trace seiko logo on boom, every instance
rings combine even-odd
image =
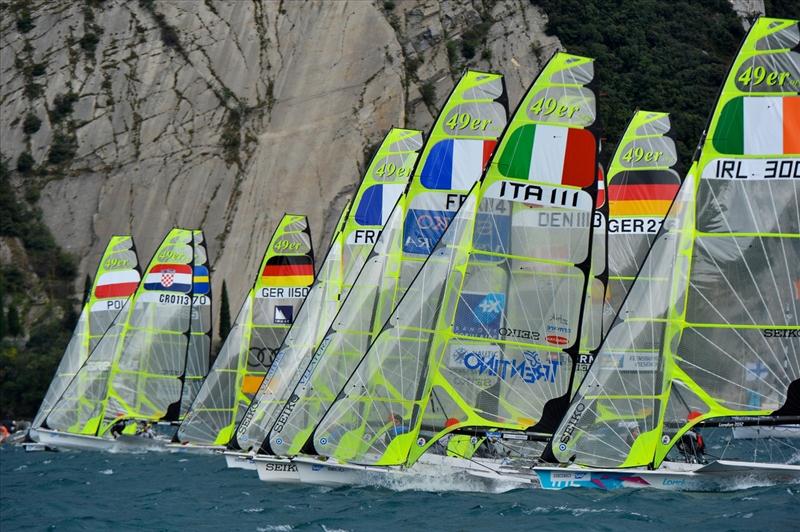
[[[534,201],[540,203],[544,203],[563,206],[577,207],[579,200],[579,191],[557,188],[550,188],[548,192],[538,185],[505,181],[500,182],[499,198],[525,202],[529,202]]]
[[[761,332],[765,338],[800,338],[800,330],[792,329],[766,329]]]
[[[574,412],[570,417],[566,427],[560,441],[563,445],[569,442],[574,431],[575,431],[577,424],[581,417],[585,409],[585,405],[582,403],[578,403],[575,408]]]

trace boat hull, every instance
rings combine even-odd
[[[227,451],[223,453],[225,457],[227,467],[231,469],[256,470],[256,465],[251,454]]]
[[[292,459],[271,456],[257,455],[254,460],[259,479],[266,482],[279,483],[292,483],[296,484],[301,482],[297,465]]]
[[[206,455],[213,454],[219,454],[225,451],[225,446],[201,445],[186,444],[174,443],[170,443],[166,445],[166,449],[170,452],[175,453],[202,454]]]
[[[114,440],[87,435],[81,435],[49,430],[39,428],[38,433],[38,440],[41,444],[59,449],[114,452],[133,452],[164,451],[169,441],[156,438],[148,439],[139,437],[123,435]]]
[[[800,483],[800,466],[719,460],[706,465],[692,464],[664,463],[658,470],[649,470],[641,468],[617,469],[596,469],[573,466],[565,467],[534,467],[542,488],[554,490],[570,488],[583,488],[608,490],[626,488],[649,488],[673,491],[698,491],[707,492],[730,491],[758,486]]]
[[[299,478],[302,483],[334,487],[358,485],[380,486],[396,489],[411,489],[437,491],[473,491],[498,493],[522,487],[529,487],[534,477],[521,478],[498,474],[504,468],[499,460],[485,459],[467,460],[453,457],[438,455],[423,455],[415,466],[410,468],[383,466],[370,466],[332,462],[309,457],[295,457],[293,460],[297,467]]]

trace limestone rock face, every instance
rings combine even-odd
[[[4,0],[0,5],[0,124],[2,156],[13,170],[20,155],[27,152],[34,160],[33,176],[11,175],[17,184],[35,188],[44,219],[59,244],[80,259],[79,279],[92,272],[110,235],[131,232],[145,264],[167,230],[174,225],[204,228],[213,267],[212,281],[217,294],[225,278],[234,308],[251,283],[266,243],[284,211],[309,215],[318,257],[322,254],[340,210],[357,185],[369,151],[392,125],[427,130],[464,67],[505,72],[512,110],[546,59],[561,46],[556,38],[544,35],[545,15],[527,0],[437,0],[328,2],[95,0]],[[34,132],[26,117],[31,114],[42,122]]]

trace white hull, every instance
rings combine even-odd
[[[575,466],[561,467],[534,467],[543,489],[587,488],[608,490],[623,488],[650,488],[674,491],[730,491],[758,486],[800,483],[800,466],[719,460],[706,465],[665,462],[658,470],[649,470],[642,468],[614,469],[598,469]]]
[[[736,427],[732,429],[733,433],[734,439],[754,439],[777,438],[800,438],[800,426],[793,425],[791,426],[767,426],[761,427],[757,426],[747,427]]]
[[[157,438],[150,439],[133,436],[121,436],[115,440],[102,438],[94,436],[74,434],[40,428],[37,435],[39,443],[55,448],[62,449],[114,452],[132,452],[165,451],[168,441]]]
[[[30,428],[27,435],[33,441],[29,442],[25,442],[21,443],[26,453],[27,452],[33,452],[56,451],[56,448],[49,447],[45,444],[40,442],[38,429],[34,428]]]
[[[512,477],[510,473],[515,470],[506,471],[505,475],[497,473],[505,469],[499,460],[477,459],[471,460],[439,455],[423,455],[417,464],[411,468],[345,464],[308,457],[296,457],[292,460],[297,466],[300,481],[304,483],[334,487],[360,485],[378,486],[401,490],[456,491],[502,492],[517,488],[530,486],[532,477],[522,478]]]
[[[224,452],[225,448],[224,446],[195,445],[191,444],[170,443],[166,445],[166,449],[170,452],[175,453],[202,454],[208,455],[209,454],[220,454]]]
[[[248,453],[225,451],[224,454],[226,461],[226,466],[231,469],[256,470],[256,465],[253,459],[253,455]]]
[[[281,483],[301,483],[298,471],[298,466],[290,459],[271,456],[257,455],[254,460],[259,479],[266,482]]]

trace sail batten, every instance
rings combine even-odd
[[[593,78],[592,60],[558,53],[544,68],[513,116],[483,178],[473,189],[340,394],[314,432],[313,447],[319,453],[342,461],[386,465],[409,465],[444,436],[465,427],[529,428],[540,422],[548,403],[566,395],[574,358],[577,354],[583,296],[587,281],[596,185],[596,140],[586,128],[595,121],[594,95],[586,86]]]
[[[720,418],[790,415],[800,408],[793,390],[800,386],[800,295],[795,290],[800,260],[800,237],[798,233],[800,184],[786,169],[796,167],[800,150],[793,143],[794,135],[800,133],[800,122],[784,111],[798,100],[797,86],[766,82],[767,78],[800,79],[797,50],[800,43],[799,21],[761,18],[752,26],[725,81],[700,150],[622,306],[595,361],[552,442],[551,450],[556,460],[598,467],[658,467],[681,437],[696,424]]]
[[[313,251],[307,217],[286,213],[280,221],[266,248],[253,285],[246,297],[211,371],[199,391],[176,435],[176,439],[182,443],[223,446],[229,442],[236,427],[270,367],[272,358],[294,320],[314,278]]]
[[[278,351],[270,369],[249,406],[230,443],[231,447],[247,450],[261,446],[274,422],[276,415],[288,398],[298,368],[305,367],[332,321],[339,307],[349,292],[358,273],[361,269],[410,177],[422,143],[420,131],[394,128],[388,133],[367,168],[352,205],[344,220],[343,230],[334,241],[320,269],[318,276],[298,314],[297,318]]]
[[[495,148],[496,140],[507,123],[506,98],[502,75],[468,71],[456,85],[444,105],[432,129],[405,193],[398,202],[349,294],[320,345],[301,374],[296,374],[294,390],[273,425],[264,448],[275,453],[289,455],[298,454],[306,444],[312,432],[367,349],[399,299],[451,221],[463,198],[482,173]]]

